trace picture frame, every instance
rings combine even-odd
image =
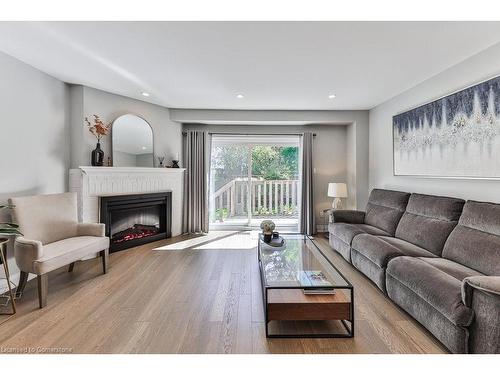
[[[393,175],[432,178],[471,179],[484,179],[493,180],[500,179],[500,76],[495,76],[445,95],[421,105],[417,106],[394,115],[392,125],[393,157]]]

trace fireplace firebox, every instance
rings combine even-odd
[[[100,196],[100,221],[105,224],[105,230],[106,234],[110,239],[110,252],[113,252],[155,241],[171,237],[171,224],[172,214],[171,210],[172,202],[172,192],[168,192],[125,195],[105,196]]]

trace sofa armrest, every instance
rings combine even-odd
[[[23,237],[17,237],[15,240],[15,254],[17,258],[18,253],[24,257],[28,257],[32,260],[40,259],[43,255],[43,245],[41,241],[27,239]]]
[[[104,237],[105,235],[105,224],[101,223],[78,223],[77,226],[77,232],[78,236],[87,236]]]
[[[34,273],[33,266],[33,262],[43,257],[43,245],[41,241],[27,239],[23,237],[16,237],[14,245],[14,251],[16,263],[19,269],[24,272],[30,273]]]
[[[462,283],[462,297],[463,303],[474,311],[474,318],[469,328],[469,352],[474,353],[500,353],[500,331],[498,328],[500,325],[500,276],[472,276],[464,279]]]
[[[464,279],[462,283],[462,298],[463,302],[467,307],[471,307],[472,303],[473,295],[475,290],[494,295],[498,296],[500,299],[500,276],[472,276]]]
[[[341,222],[355,224],[364,224],[365,213],[364,211],[350,210],[333,210],[331,213],[332,222],[335,223]]]

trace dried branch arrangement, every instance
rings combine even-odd
[[[111,122],[107,124],[106,124],[101,120],[99,116],[94,114],[93,117],[93,124],[89,121],[87,117],[85,117],[85,121],[87,124],[89,130],[96,138],[99,143],[101,139],[104,136],[108,135],[110,129],[112,124]]]

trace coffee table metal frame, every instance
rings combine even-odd
[[[307,235],[293,234],[288,235],[298,235],[303,236],[304,243],[309,239],[315,248],[334,270],[340,275],[347,285],[338,286],[332,285],[334,289],[348,290],[350,295],[350,320],[340,320],[347,333],[317,333],[295,334],[269,334],[269,322],[267,305],[268,299],[268,291],[272,289],[304,289],[304,286],[266,286],[263,267],[261,257],[261,238],[259,235],[257,253],[260,272],[265,320],[265,328],[266,338],[354,338],[354,288],[352,285],[314,242],[313,238]]]

